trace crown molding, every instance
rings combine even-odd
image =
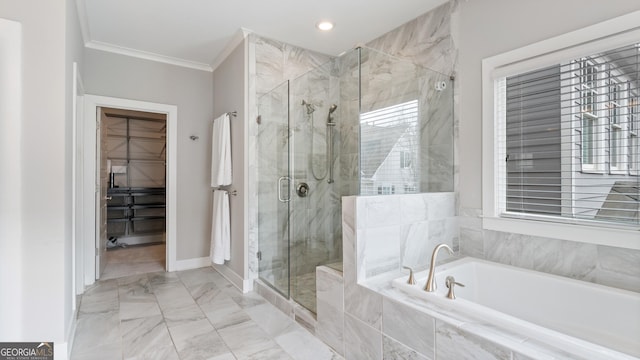
[[[254,32],[250,30],[245,28],[240,28],[233,36],[229,41],[222,52],[214,59],[211,65],[212,71],[216,69],[236,48],[249,34]]]
[[[102,42],[91,40],[84,45],[87,48],[104,51],[138,58],[173,65],[208,72],[212,72],[213,68],[208,64],[186,60],[163,55],[153,53],[129,48]]]

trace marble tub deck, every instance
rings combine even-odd
[[[172,273],[158,272],[100,281],[86,291],[81,298],[71,359],[182,359],[343,359],[326,345],[286,315],[255,293],[243,294],[213,269],[208,267]]]

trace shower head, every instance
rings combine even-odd
[[[329,108],[329,110],[327,118],[327,124],[328,126],[332,126],[336,124],[333,121],[332,113],[337,109],[337,105],[336,104],[332,104]]]

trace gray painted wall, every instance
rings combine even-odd
[[[71,111],[73,98],[71,94],[72,64],[75,60],[82,66],[82,48],[74,1],[39,3],[36,12],[32,2],[0,0],[0,17],[22,23],[22,100],[20,125],[11,127],[9,136],[18,138],[12,160],[20,164],[18,177],[21,187],[9,190],[20,194],[11,197],[22,220],[12,238],[2,238],[2,248],[20,249],[13,253],[20,257],[9,262],[0,261],[0,274],[10,273],[14,281],[2,285],[3,299],[0,303],[0,337],[3,341],[45,339],[56,342],[58,346],[65,343],[72,316],[71,285],[71,185]],[[9,302],[14,306],[5,307],[8,296],[18,301]]]
[[[65,85],[65,134],[66,138],[65,145],[65,226],[67,230],[65,238],[65,248],[64,271],[65,286],[64,290],[65,300],[65,332],[72,326],[74,313],[72,308],[73,298],[76,291],[72,288],[73,284],[72,279],[77,276],[73,272],[72,263],[77,260],[72,257],[72,234],[73,230],[72,225],[72,210],[73,174],[72,170],[74,154],[73,149],[73,116],[75,111],[73,104],[75,94],[73,93],[74,79],[73,63],[77,62],[80,78],[84,69],[84,42],[82,38],[77,10],[76,1],[72,0],[65,0],[66,15],[65,28]],[[76,257],[82,257],[80,250],[76,249]]]
[[[237,196],[230,196],[231,251],[231,259],[226,265],[244,279],[248,278],[245,261],[247,230],[246,204],[247,200],[247,176],[245,171],[246,161],[245,146],[247,137],[246,132],[248,119],[245,113],[245,99],[247,92],[245,87],[246,53],[246,39],[234,49],[229,55],[215,70],[213,74],[213,92],[212,96],[214,117],[216,117],[226,112],[237,111],[237,117],[231,117],[232,172],[233,176],[232,183],[228,188],[237,190]],[[212,136],[207,136],[210,145]],[[211,220],[209,219],[207,226],[211,227]]]
[[[213,111],[212,100],[213,94],[211,73],[90,49],[85,49],[86,68],[84,75],[85,90],[87,94],[106,96],[174,105],[178,106],[177,187],[177,260],[205,257],[209,256],[211,211],[210,168],[211,147],[210,136]],[[198,141],[191,141],[189,135],[200,136]]]

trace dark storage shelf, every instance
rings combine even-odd
[[[138,211],[149,209],[156,209],[156,213],[166,208],[166,203],[163,201],[166,194],[165,188],[118,187],[117,187],[117,188],[108,188],[107,195],[113,199],[107,201],[107,208],[110,213],[117,216],[107,218],[108,223],[124,223],[124,227],[123,231],[113,231],[113,235],[120,236],[125,236],[157,233],[157,231],[151,231],[147,229],[136,230],[135,223],[151,222],[165,221],[166,217],[162,214],[142,215]],[[146,228],[146,225],[141,228]]]

